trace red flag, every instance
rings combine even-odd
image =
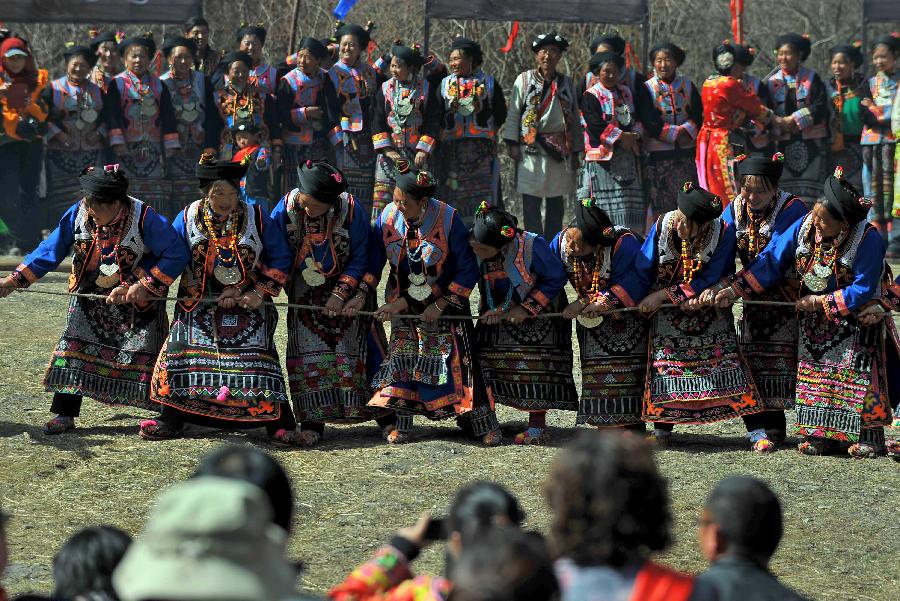
[[[514,42],[518,35],[519,31],[519,22],[514,20],[506,44],[499,50],[504,53],[509,53],[512,49]]]

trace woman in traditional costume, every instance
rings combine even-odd
[[[765,106],[754,92],[742,82],[745,66],[737,60],[739,48],[724,42],[713,50],[713,60],[718,74],[709,76],[703,84],[701,95],[704,117],[702,126],[697,138],[696,158],[697,172],[700,187],[709,191],[727,202],[738,194],[733,174],[732,162],[735,154],[732,147],[732,133],[740,127],[749,119],[760,125],[768,124],[772,118],[772,111]]]
[[[378,216],[372,209],[375,172],[377,158],[373,143],[372,104],[378,89],[377,73],[362,57],[370,42],[370,34],[365,28],[353,24],[340,27],[335,33],[339,43],[339,59],[331,68],[328,73],[337,94],[341,107],[339,129],[333,141],[336,146],[337,165],[347,178],[349,190],[373,221]]]
[[[239,199],[239,181],[247,169],[246,165],[213,159],[212,155],[203,155],[196,171],[203,198],[192,203],[172,223],[193,258],[181,275],[178,297],[193,299],[176,304],[170,335],[159,355],[151,386],[151,398],[163,406],[159,417],[141,423],[140,436],[151,441],[179,437],[186,422],[221,428],[252,428],[265,426],[269,435],[276,441],[293,444],[295,425],[274,340],[278,314],[270,299],[280,294],[293,258],[284,234],[260,207],[248,205]]]
[[[122,71],[122,58],[119,51],[119,39],[115,31],[108,31],[100,32],[92,29],[89,33],[90,40],[88,46],[95,55],[96,60],[91,72],[90,79],[105,93],[109,90],[112,79]]]
[[[480,272],[480,316],[475,330],[477,359],[484,375],[484,380],[493,401],[529,413],[528,428],[515,437],[515,444],[540,444],[544,441],[546,412],[551,409],[575,411],[578,405],[578,396],[572,376],[571,322],[558,319],[532,319],[543,312],[562,309],[567,304],[563,288],[566,282],[565,268],[546,241],[536,233],[518,230],[515,217],[500,209],[487,207],[486,202],[476,213],[469,243],[477,258]]]
[[[849,444],[848,453],[855,458],[874,457],[884,446],[884,426],[891,421],[885,353],[885,325],[883,319],[870,326],[863,325],[855,313],[872,301],[880,300],[885,245],[876,228],[865,219],[873,203],[862,196],[842,177],[841,169],[825,182],[825,193],[807,216],[797,222],[765,248],[753,263],[737,275],[732,286],[719,292],[715,298],[718,305],[727,305],[738,297],[762,292],[781,282],[790,269],[796,269],[803,281],[797,306],[799,312],[799,350],[795,400],[798,431],[805,438],[798,448],[802,454],[821,455],[833,451],[842,443]]]
[[[826,140],[828,136],[829,103],[826,89],[822,80],[816,72],[801,65],[809,56],[811,49],[810,39],[795,33],[789,33],[779,37],[776,42],[776,59],[780,69],[767,79],[768,105],[780,119],[776,122],[771,136],[778,150],[785,155],[785,171],[780,184],[786,190],[800,197],[810,206],[822,194],[821,186],[827,170]]]
[[[197,50],[194,40],[181,37],[166,39],[162,47],[163,54],[168,63],[168,71],[159,78],[168,88],[175,114],[180,148],[167,160],[167,174],[172,186],[172,196],[157,210],[171,220],[197,197],[195,169],[202,153],[216,153],[222,124],[214,102],[212,85],[202,71],[194,70]]]
[[[565,201],[575,190],[575,172],[578,167],[578,154],[584,150],[584,137],[579,115],[579,97],[572,79],[557,71],[557,65],[570,43],[559,34],[551,32],[538,35],[530,46],[536,56],[537,66],[520,74],[515,81],[510,99],[509,114],[503,129],[503,136],[508,155],[516,164],[516,189],[522,196],[525,230],[549,239],[562,229]],[[545,213],[542,219],[542,203]]]
[[[41,241],[40,230],[44,220],[38,213],[41,206],[39,199],[39,187],[43,162],[43,137],[49,110],[42,97],[49,80],[48,70],[37,68],[29,43],[15,35],[11,35],[0,42],[0,190],[3,196],[0,209],[0,225],[0,236],[11,235],[15,251],[6,254],[20,254],[19,246],[30,246]]]
[[[738,347],[732,315],[701,306],[701,295],[706,289],[734,273],[736,253],[735,229],[720,218],[724,204],[718,197],[687,182],[678,195],[678,209],[659,217],[643,245],[642,251],[652,292],[639,303],[641,312],[653,315],[650,326],[648,370],[644,397],[643,420],[655,422],[653,436],[659,443],[666,444],[670,439],[674,424],[702,424],[745,416],[762,411],[751,374]],[[659,309],[663,303],[672,303],[679,306]]]
[[[654,137],[648,136],[645,146],[647,152],[645,176],[653,215],[657,216],[677,209],[677,190],[685,180],[697,184],[697,170],[695,158],[696,138],[703,120],[703,110],[700,93],[692,82],[677,72],[686,58],[684,50],[673,43],[663,42],[653,47],[649,54],[654,67],[654,76],[644,83],[662,123],[660,134]]]
[[[90,80],[90,74],[97,57],[87,46],[69,46],[63,52],[67,74],[51,82],[42,95],[48,110],[48,130],[46,136],[45,172],[47,184],[47,198],[48,218],[56,220],[72,205],[72,199],[79,195],[78,177],[86,167],[102,163],[105,158],[110,132],[122,123],[119,105],[105,102],[103,90]]]
[[[422,74],[423,58],[418,49],[398,44],[391,48],[389,72],[391,77],[381,85],[375,98],[373,121],[373,143],[378,156],[375,174],[373,214],[378,215],[392,202],[396,176],[396,163],[402,159],[413,164],[417,169],[427,169],[427,163],[435,149],[441,113],[435,91],[436,85]]]
[[[374,310],[377,291],[369,285],[375,280],[368,274],[369,263],[370,219],[353,196],[346,192],[347,185],[342,173],[326,161],[308,161],[299,167],[298,185],[281,200],[272,213],[272,218],[290,242],[294,255],[287,292],[290,303],[326,307],[324,312],[301,311],[291,308],[288,313],[287,373],[296,418],[300,423],[299,442],[305,446],[314,446],[324,433],[326,423],[358,423],[378,418],[378,424],[385,428],[395,421],[391,412],[365,407],[371,396],[369,377],[381,363],[385,343],[380,323],[374,331],[372,317],[353,316],[360,309]]]
[[[862,173],[863,169],[862,150],[860,141],[863,125],[863,110],[861,102],[864,95],[863,88],[865,80],[859,70],[865,61],[858,47],[850,44],[841,44],[831,49],[831,65],[832,77],[829,82],[828,91],[831,102],[831,132],[830,165],[831,171],[840,164],[843,168],[845,179],[857,189],[863,189]]]
[[[649,100],[649,93],[634,98],[629,87],[620,82],[625,59],[613,52],[603,52],[594,55],[590,62],[591,69],[598,75],[598,82],[586,91],[581,101],[584,129],[585,155],[581,182],[578,192],[578,199],[591,199],[592,203],[602,208],[614,223],[640,233],[646,232],[647,210],[639,162],[642,136],[654,137],[660,135],[662,123],[655,109],[648,101],[638,103],[639,99]]]
[[[156,301],[166,296],[168,289],[189,260],[187,249],[170,225],[149,206],[128,195],[128,181],[117,164],[99,168],[87,167],[79,178],[84,196],[63,215],[57,227],[0,286],[0,298],[19,288],[25,288],[56,268],[74,248],[72,271],[69,282],[69,292],[102,296],[106,299],[71,297],[64,331],[43,380],[46,390],[54,393],[51,411],[57,415],[44,426],[45,434],[58,434],[74,429],[84,395],[109,404],[151,409],[156,406],[150,402],[150,381],[156,359],[168,331],[165,303]]]
[[[792,409],[794,405],[797,357],[797,316],[794,307],[745,305],[738,326],[738,344],[753,377],[764,412],[744,416],[744,421],[754,450],[763,453],[773,451],[777,443],[783,442],[786,437],[785,409]],[[741,193],[731,201],[722,218],[736,232],[737,250],[742,266],[746,268],[773,241],[809,212],[800,198],[779,188],[779,179],[783,171],[784,157],[778,153],[774,157],[741,155],[735,158],[735,168],[739,175]],[[780,302],[797,301],[800,283],[795,274],[791,274],[776,287],[763,294],[752,294],[752,300]],[[727,281],[704,291],[704,299],[710,304],[718,290],[731,283]]]
[[[396,410],[397,424],[387,437],[389,443],[409,442],[415,413],[434,420],[456,417],[459,424],[491,447],[502,441],[498,420],[484,386],[480,367],[473,359],[474,329],[470,320],[439,320],[441,316],[470,316],[469,295],[479,279],[477,262],[469,243],[469,233],[457,211],[451,206],[432,197],[437,185],[432,175],[402,162],[398,166],[394,203],[387,206],[377,220],[370,250],[372,261],[369,273],[373,275],[372,289],[377,287],[376,274],[381,274],[386,261],[390,262],[385,304],[376,311],[376,319],[391,322],[391,337],[387,355],[372,384],[376,390],[368,406]],[[400,314],[421,316],[421,320],[399,318]]]
[[[296,66],[283,77],[279,84],[277,95],[278,114],[282,125],[282,136],[284,147],[283,189],[288,192],[296,187],[298,168],[309,160],[321,160],[330,156],[332,142],[336,141],[340,111],[334,86],[326,70],[322,69],[321,64],[327,54],[327,49],[321,41],[310,37],[300,39],[300,48],[296,55]]]
[[[648,78],[641,72],[632,65],[627,64],[626,54],[628,49],[628,42],[616,33],[608,33],[596,37],[592,40],[589,49],[590,56],[603,52],[612,52],[620,56],[626,64],[621,73],[621,83],[629,87],[633,96],[642,95],[646,92],[640,85]],[[597,83],[598,77],[590,67],[578,85],[577,93],[581,98],[585,91]]]
[[[877,72],[864,83],[862,104],[864,125],[861,136],[863,159],[863,192],[875,202],[872,222],[879,230],[885,240],[890,239],[889,251],[895,258],[900,255],[900,231],[893,232],[894,219],[898,218],[898,229],[900,229],[900,203],[894,208],[894,158],[897,141],[891,127],[892,110],[900,81],[900,70],[896,69],[900,51],[900,38],[889,35],[882,35],[875,40],[872,56],[874,66]]]
[[[260,128],[260,144],[276,148],[282,145],[280,123],[275,102],[272,97],[250,80],[251,57],[243,52],[232,52],[224,56],[220,62],[217,72],[224,75],[224,86],[214,92],[215,103],[224,125],[220,140],[219,159],[231,159],[237,150],[230,131],[241,124],[252,124]]]
[[[155,41],[148,35],[126,38],[120,43],[119,50],[125,62],[125,70],[113,78],[111,86],[115,86],[123,121],[119,129],[110,136],[110,143],[124,170],[131,179],[132,193],[152,206],[168,208],[168,203],[171,196],[171,187],[165,177],[165,166],[167,159],[175,154],[180,148],[176,117],[169,88],[150,72],[151,61],[156,51]]]
[[[745,115],[745,121],[742,127],[733,131],[729,136],[729,140],[736,154],[749,154],[753,152],[762,152],[769,147],[770,140],[766,127],[762,124],[754,121]],[[735,62],[742,67],[743,74],[741,78],[742,83],[752,92],[756,94],[762,104],[766,104],[768,90],[760,78],[750,73],[749,70],[756,58],[756,49],[751,46],[734,44],[735,54]]]
[[[236,37],[238,45],[238,51],[245,53],[251,57],[250,72],[249,71],[250,84],[267,94],[274,97],[278,86],[278,80],[277,69],[264,61],[263,50],[266,41],[267,31],[259,24],[254,26],[243,23],[236,33]]]
[[[483,56],[481,46],[470,39],[459,37],[452,42],[449,58],[450,74],[442,80],[438,93],[442,111],[441,136],[441,170],[439,174],[439,197],[456,209],[465,224],[471,227],[476,210],[484,200],[493,206],[500,206],[499,189],[499,162],[497,158],[497,136],[508,115],[506,103],[500,83],[482,70]]]
[[[576,332],[579,344],[582,387],[576,422],[597,427],[617,426],[643,431],[645,427],[641,419],[644,384],[647,371],[647,341],[648,323],[645,317],[634,311],[604,316],[605,311],[635,306],[647,293],[647,285],[639,238],[627,228],[614,225],[604,210],[588,199],[576,205],[575,224],[564,229],[552,240],[551,249],[565,266],[569,280],[578,297],[563,310],[564,319],[576,319]]]

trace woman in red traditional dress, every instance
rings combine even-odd
[[[736,47],[728,43],[722,43],[713,50],[713,58],[717,74],[708,77],[702,88],[703,124],[697,139],[696,154],[697,172],[700,186],[726,201],[736,196],[738,191],[734,183],[732,167],[734,153],[729,138],[731,132],[738,128],[749,118],[762,123],[781,119],[772,116],[772,112],[762,104],[757,95],[742,83],[744,65],[735,60],[738,51]]]

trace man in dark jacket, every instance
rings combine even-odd
[[[717,590],[720,601],[806,601],[798,593],[780,583],[767,567],[782,537],[783,525],[781,505],[775,493],[763,482],[746,476],[732,476],[720,481],[708,497],[701,514],[699,535],[702,551],[711,564],[709,569],[697,577],[697,581],[710,585]]]

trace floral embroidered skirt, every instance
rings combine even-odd
[[[751,375],[739,350],[731,313],[710,309],[688,312],[675,308],[666,308],[658,311],[651,320],[648,374],[645,386],[643,420],[655,422],[701,424],[740,417],[762,411]]]
[[[606,316],[598,327],[589,329],[576,322],[576,331],[580,348],[582,379],[582,391],[577,414],[577,423],[595,426],[621,426],[641,422],[644,383],[647,371],[647,334],[650,326],[647,318],[634,312]]]
[[[372,394],[369,382],[382,362],[386,342],[383,327],[370,317],[345,318],[328,316],[323,312],[292,309],[288,311],[288,340],[286,360],[289,386],[297,420],[336,423],[357,423],[381,417],[390,411],[366,406]],[[301,277],[297,276],[292,280],[289,298],[291,303],[324,306],[330,296],[337,278],[333,277],[319,287],[310,287]],[[374,311],[374,297],[364,306],[364,310]]]
[[[108,404],[125,405],[146,409],[158,409],[158,405],[150,402],[150,384],[157,356],[166,338],[168,325],[164,302],[151,303],[144,311],[129,305],[116,305],[100,300],[71,297],[64,331],[50,361],[44,380],[46,391],[82,395]],[[87,293],[104,294],[110,292],[91,286],[78,290]]]
[[[848,442],[861,442],[883,443],[883,426],[891,422],[886,365],[886,345],[892,343],[886,336],[887,326],[883,321],[868,327],[860,325],[854,318],[834,320],[822,312],[804,312],[800,317],[796,403],[798,432],[802,435]]]
[[[749,368],[758,391],[760,402],[766,410],[781,410],[794,408],[797,371],[797,338],[798,326],[796,310],[790,307],[755,305],[744,305],[743,313],[737,328],[739,346]],[[787,300],[781,293],[753,299],[762,300],[783,301]]]
[[[262,425],[279,419],[283,410],[289,410],[287,393],[274,338],[278,317],[276,310],[268,300],[259,309],[251,310],[241,308],[223,309],[212,303],[200,303],[189,312],[180,304],[176,305],[170,333],[154,371],[151,394],[154,401],[202,419],[227,422],[238,426],[242,424]]]
[[[471,321],[450,321],[444,320],[429,324],[415,320],[393,319],[391,327],[391,336],[387,355],[373,381],[375,392],[368,407],[387,408],[402,413],[420,414],[432,420],[438,420],[464,416],[470,420],[473,433],[477,436],[483,435],[498,427],[495,413],[485,390],[480,369],[473,360],[472,345],[474,330]],[[462,315],[463,311],[450,305],[444,315]]]

